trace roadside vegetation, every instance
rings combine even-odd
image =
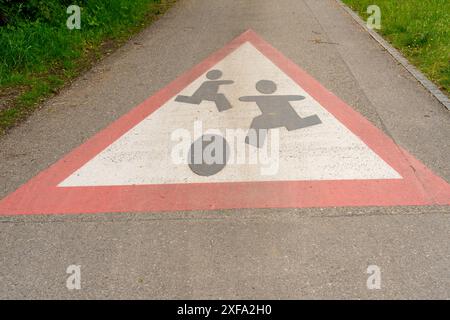
[[[34,110],[42,100],[55,93],[105,54],[115,49],[132,35],[153,21],[170,7],[174,0],[0,0],[0,135]],[[66,22],[70,15],[66,11],[69,5],[78,5],[81,9],[81,29],[68,30]]]
[[[381,10],[381,30],[376,30],[381,34],[395,47],[401,51],[407,58],[442,89],[448,95],[450,91],[450,0],[342,0],[348,5],[357,12],[358,12],[363,19],[367,19],[368,15],[366,11],[369,5],[378,5]]]

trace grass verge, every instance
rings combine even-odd
[[[103,56],[117,48],[133,35],[152,22],[173,4],[175,0],[48,0],[0,0],[0,135],[28,116],[42,101],[58,91],[66,84],[90,67]],[[68,5],[78,5],[81,9],[81,29],[68,30],[66,22],[70,15],[66,12]]]
[[[381,10],[381,29],[377,31],[384,36],[395,47],[400,50],[409,61],[416,66],[433,81],[448,95],[450,91],[450,0],[342,0],[364,19],[368,19],[367,9],[369,5],[378,5]]]

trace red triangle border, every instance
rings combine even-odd
[[[450,187],[448,183],[434,174],[424,165],[403,149],[365,118],[326,89],[322,85],[251,30],[248,30],[202,62],[185,73],[164,88],[74,150],[50,167],[39,174],[0,202],[0,215],[37,214],[66,214],[89,213],[177,211],[252,208],[286,208],[364,206],[448,205],[450,205]],[[293,181],[173,184],[151,185],[85,187],[57,187],[57,185],[170,99],[188,85],[245,42],[249,42],[298,84],[403,177],[403,179],[373,180]]]

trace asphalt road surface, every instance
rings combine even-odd
[[[0,298],[203,298],[226,299],[287,298],[292,299],[315,298],[450,298],[450,207],[444,205],[394,206],[239,209],[125,213],[30,215],[0,215]],[[367,119],[441,178],[450,182],[450,113],[440,104],[401,66],[386,52],[333,0],[264,0],[230,1],[180,0],[167,14],[52,99],[26,121],[0,139],[0,198],[3,198],[191,68],[249,29],[253,31]],[[71,265],[81,265],[81,290],[68,290],[66,268]],[[377,265],[381,273],[381,289],[368,289],[367,267]],[[182,116],[171,114],[175,122]],[[176,195],[168,201],[177,202]]]

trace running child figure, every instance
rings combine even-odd
[[[192,96],[187,96],[179,95],[174,101],[180,102],[199,105],[203,101],[211,101],[215,103],[220,113],[221,112],[232,108],[230,103],[224,94],[218,92],[221,85],[227,85],[235,83],[231,80],[219,80],[222,76],[222,72],[219,70],[210,70],[206,75],[207,79],[210,80],[202,83]]]
[[[276,83],[269,80],[261,80],[256,83],[256,90],[265,95],[253,96],[244,96],[239,98],[240,101],[247,102],[255,102],[258,106],[262,114],[254,118],[251,124],[249,132],[246,137],[245,143],[254,145],[259,148],[264,144],[268,129],[284,127],[289,131],[312,126],[322,123],[319,117],[316,115],[309,116],[305,118],[301,118],[296,112],[289,101],[298,101],[306,98],[300,95],[271,95],[277,91]],[[256,139],[251,139],[251,133],[256,133]]]

